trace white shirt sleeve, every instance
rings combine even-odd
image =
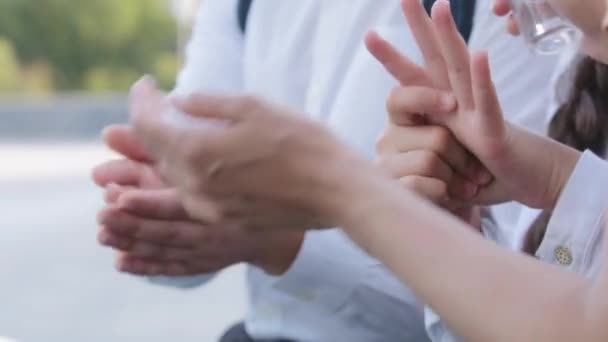
[[[387,340],[428,341],[427,334],[422,324],[423,316],[422,306],[417,300],[414,294],[402,284],[396,276],[377,260],[368,255],[355,244],[339,228],[327,231],[314,231],[308,232],[300,252],[289,270],[282,276],[275,279],[274,288],[298,299],[303,303],[332,316],[339,317],[348,324],[357,325],[357,332],[366,336],[358,336],[357,340],[366,341]]]
[[[301,249],[289,270],[281,276],[276,278],[275,288],[308,302],[313,302],[321,307],[325,307],[329,311],[333,311],[343,304],[363,279],[372,259],[361,250],[339,229],[323,231],[311,231],[306,233]]]
[[[198,91],[219,92],[237,92],[242,89],[243,35],[238,25],[237,14],[237,0],[207,0],[202,2],[192,34],[186,50],[186,63],[178,75],[176,87],[173,91],[174,94],[185,95]],[[153,284],[172,286],[182,288],[191,288],[205,284],[214,278],[215,274],[203,274],[189,277],[167,277],[161,276],[148,278]]]
[[[602,238],[604,223],[603,219],[608,207],[608,163],[587,150],[581,157],[561,195],[549,223],[543,241],[536,254],[538,258],[544,262],[563,266],[568,270],[592,278],[602,262],[601,258]]]
[[[244,36],[239,27],[237,15],[237,0],[207,0],[202,2],[192,34],[186,49],[186,57],[185,64],[178,76],[174,93],[184,95],[197,91],[220,92],[237,92],[243,90],[243,70]]]

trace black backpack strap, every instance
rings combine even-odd
[[[467,43],[473,30],[476,2],[475,0],[451,0],[450,2],[453,15],[456,23],[460,32]],[[430,15],[432,7],[436,0],[424,0],[423,3],[426,10]]]
[[[237,8],[237,13],[238,23],[241,30],[244,34],[246,32],[247,22],[248,17],[253,0],[239,0]]]

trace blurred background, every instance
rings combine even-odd
[[[90,169],[96,164],[115,157],[100,144],[99,133],[106,124],[126,121],[126,93],[130,85],[144,73],[152,74],[165,89],[171,89],[182,60],[182,53],[200,0],[0,0],[0,179],[0,336],[23,341],[214,341],[226,326],[242,317],[246,309],[242,267],[236,267],[228,270],[206,287],[192,290],[178,290],[151,285],[141,279],[120,274],[113,269],[112,253],[96,245],[96,211],[102,206],[101,193],[89,179]]]

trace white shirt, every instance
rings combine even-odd
[[[363,39],[364,33],[373,28],[417,62],[422,59],[402,16],[399,1],[379,0],[309,0],[301,1],[263,0],[253,1],[245,37],[237,30],[235,0],[205,0],[187,54],[187,63],[180,75],[176,92],[186,93],[198,90],[226,92],[251,92],[291,106],[327,124],[346,142],[369,158],[373,158],[375,139],[384,127],[386,119],[385,98],[395,83],[365,49]],[[285,338],[302,341],[423,341],[427,339],[423,321],[423,310],[410,291],[377,261],[366,255],[339,230],[309,232],[295,261],[288,272],[280,277],[270,277],[252,266],[249,271],[250,312],[246,319],[247,330],[255,338]],[[485,1],[479,1],[472,45],[488,47],[498,67],[494,74],[507,113],[512,113],[517,120],[543,121],[540,111],[543,98],[525,91],[529,85],[543,87],[539,78],[521,74],[513,65],[527,65],[539,75],[551,73],[552,61],[525,54],[521,42],[504,34],[502,21],[494,19]],[[211,275],[174,279],[169,282],[178,286],[193,286],[203,284]]]

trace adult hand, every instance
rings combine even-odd
[[[342,144],[330,133],[319,124],[287,109],[250,96],[214,96],[199,94],[171,104],[155,88],[153,83],[145,79],[135,86],[132,92],[131,113],[136,133],[150,152],[160,163],[163,174],[178,188],[187,210],[194,218],[207,222],[217,222],[230,217],[246,217],[257,227],[264,229],[279,227],[286,229],[302,229],[332,227],[332,223],[324,210],[328,209],[335,192],[340,190],[342,172],[354,173],[360,167],[370,167]],[[225,125],[197,125],[188,129],[168,125],[162,115],[170,105],[177,106],[179,110],[203,120],[213,119],[222,121]],[[276,220],[282,221],[281,216],[292,221],[306,223],[295,225],[267,224]],[[243,201],[249,204],[247,209],[238,203]],[[253,212],[249,209],[259,205],[261,206]]]
[[[245,229],[246,222],[223,223],[220,227],[202,224],[191,219],[185,211],[175,189],[164,181],[128,126],[116,125],[105,130],[104,139],[109,147],[128,158],[101,164],[93,170],[94,181],[106,189],[106,207],[101,210],[98,216],[100,227],[97,240],[102,244],[118,250],[116,268],[126,272],[145,275],[190,275],[218,271],[235,263],[248,262],[257,266],[272,274],[282,274],[288,269],[299,251],[303,236],[300,231],[288,232],[273,230],[265,234],[252,234],[250,229]]]
[[[100,211],[98,219],[103,228],[99,236],[100,242],[119,251],[116,265],[119,270],[131,273],[146,275],[192,275],[219,271],[236,263],[245,262],[259,267],[268,273],[278,275],[287,271],[298,253],[303,239],[303,231],[268,230],[261,234],[238,223],[203,224],[193,220],[186,214],[174,189],[160,190],[127,189],[118,191],[116,203],[109,205]]]

